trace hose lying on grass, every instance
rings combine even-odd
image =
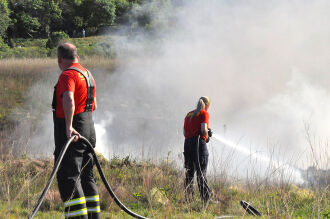
[[[135,213],[130,210],[123,204],[120,201],[114,193],[106,179],[98,159],[94,150],[94,149],[91,144],[85,137],[81,136],[79,140],[83,141],[87,144],[90,149],[90,150],[93,155],[96,165],[97,168],[102,180],[107,190],[118,206],[124,211],[131,216],[138,219],[149,219]],[[28,219],[32,219],[36,214],[40,207],[45,197],[45,196],[49,189],[57,172],[65,154],[68,148],[75,137],[76,136],[72,136],[67,142],[64,147],[63,147],[57,160],[54,166],[53,170],[49,179],[40,197],[31,214],[28,218]],[[255,216],[261,216],[261,214],[254,208],[248,203],[244,201],[241,201],[241,204],[244,209],[249,213]],[[233,216],[222,216],[225,217],[235,217]],[[223,218],[221,217],[216,217],[219,218]],[[199,148],[199,143],[198,146]]]
[[[93,155],[96,165],[97,168],[103,182],[107,190],[118,206],[124,211],[128,214],[135,218],[140,219],[148,219],[135,213],[130,210],[123,204],[120,201],[114,193],[106,179],[93,147],[92,146],[91,144],[85,137],[81,136],[79,140],[83,141],[87,144],[90,149],[90,150]],[[69,146],[75,137],[76,136],[72,136],[67,142],[64,147],[63,147],[57,160],[56,161],[54,168],[48,181],[40,197],[31,214],[28,218],[31,219],[34,217],[41,205],[43,200],[44,200],[46,194],[50,187],[57,172],[65,154]]]

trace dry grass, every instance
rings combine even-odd
[[[103,159],[102,166],[108,180],[120,200],[132,210],[142,215],[153,218],[211,218],[222,215],[236,215],[240,218],[249,218],[247,214],[239,205],[239,200],[246,200],[268,217],[275,218],[293,218],[299,216],[303,218],[321,218],[329,209],[329,188],[300,188],[294,185],[284,184],[280,186],[276,184],[254,185],[242,184],[238,185],[224,185],[220,180],[210,183],[216,194],[221,200],[217,203],[211,203],[207,206],[203,206],[196,191],[194,199],[191,203],[184,202],[183,183],[183,177],[181,171],[177,169],[170,163],[165,163],[158,165],[146,162],[138,162],[127,159],[114,158],[109,162]],[[0,217],[12,214],[14,209],[18,209],[15,218],[23,218],[26,213],[31,211],[50,174],[53,163],[52,159],[37,160],[25,159],[1,162],[0,183],[0,210]],[[110,197],[103,185],[97,173],[95,172],[101,198],[101,207],[104,216],[111,213],[114,218],[127,218]],[[55,212],[61,212],[63,208],[55,183],[51,188],[40,210],[43,214]]]
[[[25,96],[31,86],[42,77],[43,72],[50,70],[56,66],[55,60],[47,59],[24,59],[20,60],[14,59],[9,59],[5,60],[0,60],[0,79],[1,83],[0,90],[0,104],[1,102],[0,111],[0,153],[3,159],[12,156],[11,146],[13,143],[11,139],[12,134],[21,121],[11,118],[14,117],[19,117],[23,120],[25,120],[27,116],[24,109]]]
[[[40,92],[42,92],[43,87],[36,87],[32,92],[31,89],[32,85],[36,84],[43,79],[43,84],[55,83],[56,78],[60,72],[56,59],[4,59],[0,61],[0,81],[2,86],[0,86],[0,153],[1,159],[7,159],[18,153],[18,149],[14,149],[16,145],[27,145],[29,138],[33,133],[36,125],[36,119],[40,114],[39,110],[48,110],[49,105],[45,106],[45,101],[40,100]],[[108,59],[100,57],[90,57],[85,59],[81,59],[80,62],[89,69],[101,69],[112,73],[116,67],[120,63],[116,60]],[[55,84],[49,84],[49,96],[52,96],[52,88]],[[24,127],[25,133],[17,131],[18,127]],[[19,146],[20,153],[24,147]],[[46,102],[51,102],[51,98]],[[34,112],[30,112],[32,108]],[[14,139],[11,137],[15,135]],[[49,82],[53,80],[55,82]]]
[[[25,59],[21,60],[11,59],[6,60],[0,60],[0,80],[2,85],[0,88],[0,100],[1,104],[0,119],[4,117],[14,108],[19,106],[23,104],[24,100],[23,95],[31,85],[41,77],[42,72],[50,68],[54,68],[56,64],[55,60],[47,59]]]

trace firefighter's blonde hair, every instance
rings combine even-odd
[[[202,110],[205,110],[205,107],[210,105],[210,101],[209,97],[205,96],[201,96],[203,97],[200,97],[197,103],[197,106],[193,113],[192,117],[190,118],[192,118],[198,113]]]

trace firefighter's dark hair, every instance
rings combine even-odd
[[[73,60],[78,56],[77,51],[77,50],[76,46],[70,43],[65,42],[60,44],[59,45],[57,48],[57,53],[58,57],[69,60]]]

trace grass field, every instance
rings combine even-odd
[[[223,215],[233,215],[239,218],[250,218],[239,204],[239,200],[246,200],[263,213],[264,218],[330,218],[329,195],[329,186],[321,187],[303,188],[285,182],[273,183],[260,182],[257,179],[233,184],[229,179],[209,176],[210,185],[214,190],[214,199],[218,202],[213,202],[203,207],[196,191],[194,199],[191,203],[184,202],[183,182],[184,174],[182,169],[178,169],[171,161],[165,160],[157,164],[147,161],[136,161],[129,158],[120,159],[115,157],[108,161],[100,156],[102,166],[109,182],[122,202],[133,210],[142,215],[154,218],[212,218]],[[27,94],[31,86],[39,80],[46,80],[50,72],[58,71],[55,59],[45,59],[6,59],[0,60],[0,79],[1,83],[0,90],[0,153],[1,157],[0,166],[0,218],[26,218],[30,213],[48,179],[53,166],[53,158],[37,159],[32,159],[23,154],[17,155],[11,151],[13,130],[24,120],[28,120],[33,124],[38,122],[31,112],[32,105],[38,102],[26,103]],[[55,182],[51,188],[41,208],[37,218],[63,218],[63,208]],[[101,200],[102,218],[130,218],[119,209],[107,193],[97,173],[95,173],[100,191]],[[118,60],[95,57],[91,57],[80,60],[87,68],[92,69],[97,67],[105,69],[109,72],[113,72],[120,63]],[[23,140],[19,146],[24,147]]]

